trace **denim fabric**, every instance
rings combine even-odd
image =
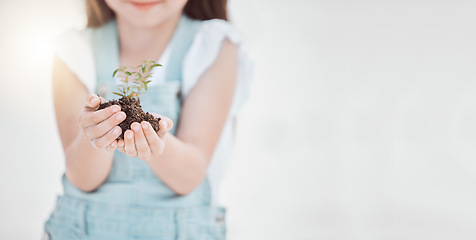
[[[139,239],[183,240],[188,239],[225,239],[225,209],[217,207],[211,207],[207,206],[183,208],[166,209],[128,206],[122,206],[104,203],[97,203],[70,197],[60,196],[58,198],[56,206],[50,218],[45,225],[45,229],[51,240],[62,239],[100,239],[104,240]]]
[[[210,186],[207,178],[191,193],[184,196],[177,195],[155,175],[145,162],[137,158],[132,158],[116,150],[111,171],[105,183],[95,191],[90,193],[84,192],[77,188],[63,175],[64,196],[59,196],[55,209],[45,225],[45,231],[52,240],[71,239],[99,239],[104,240],[113,239],[117,240],[126,239],[162,239],[166,240],[199,239],[225,239],[225,209],[210,205],[211,199]],[[141,104],[145,112],[154,112],[167,116],[177,123],[182,101],[180,92],[182,75],[182,61],[191,44],[194,37],[200,26],[201,21],[195,21],[183,16],[171,41],[171,59],[164,66],[167,70],[165,83],[149,87],[148,91],[141,96]],[[112,92],[116,87],[115,81],[111,76],[112,71],[118,66],[119,60],[117,29],[115,21],[111,21],[104,26],[96,29],[88,29],[92,34],[92,42],[97,72],[97,93],[108,99],[113,98]],[[170,132],[175,135],[175,128]]]

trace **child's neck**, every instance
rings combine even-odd
[[[140,28],[132,25],[122,19],[117,18],[117,22],[120,42],[120,65],[134,66],[142,64],[142,60],[158,60],[164,51],[168,43],[171,39],[180,18],[181,14],[170,18],[159,25],[151,27],[144,27]]]

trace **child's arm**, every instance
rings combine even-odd
[[[207,169],[227,118],[234,92],[237,72],[237,47],[229,41],[225,41],[214,65],[203,75],[194,88],[184,101],[176,137],[166,131],[172,128],[171,121],[166,128],[163,124],[158,135],[153,131],[148,123],[143,122],[142,126],[133,131],[129,130],[125,132],[125,142],[120,140],[118,149],[131,156],[137,156],[146,161],[159,178],[163,181],[175,192],[182,195],[192,192],[203,180],[206,175]],[[134,122],[132,129],[140,125]],[[128,140],[128,134],[134,137]]]
[[[66,176],[75,186],[84,191],[92,191],[98,188],[104,181],[107,177],[112,165],[113,152],[104,150],[108,148],[114,149],[115,140],[120,134],[120,127],[113,128],[123,120],[118,120],[116,116],[124,113],[113,111],[116,106],[112,106],[104,110],[96,111],[100,101],[98,97],[89,96],[85,87],[80,81],[77,76],[70,71],[63,61],[55,57],[53,72],[53,84],[54,104],[58,129],[62,143],[66,161]],[[91,99],[96,99],[96,103],[91,103]],[[119,133],[113,132],[119,128]]]

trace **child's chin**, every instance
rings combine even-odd
[[[146,11],[144,12],[140,11],[136,14],[132,14],[128,16],[127,17],[127,21],[128,21],[133,25],[137,27],[153,27],[159,25],[167,20],[167,15],[166,15],[162,13],[164,11]]]

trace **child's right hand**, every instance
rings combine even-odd
[[[126,118],[126,114],[122,112],[120,106],[116,105],[110,106],[104,109],[97,110],[102,100],[97,95],[91,94],[88,97],[87,105],[82,110],[79,117],[79,123],[81,130],[86,138],[95,148],[110,151],[114,150],[117,146],[117,137],[121,134],[122,130],[118,125],[120,123]]]

